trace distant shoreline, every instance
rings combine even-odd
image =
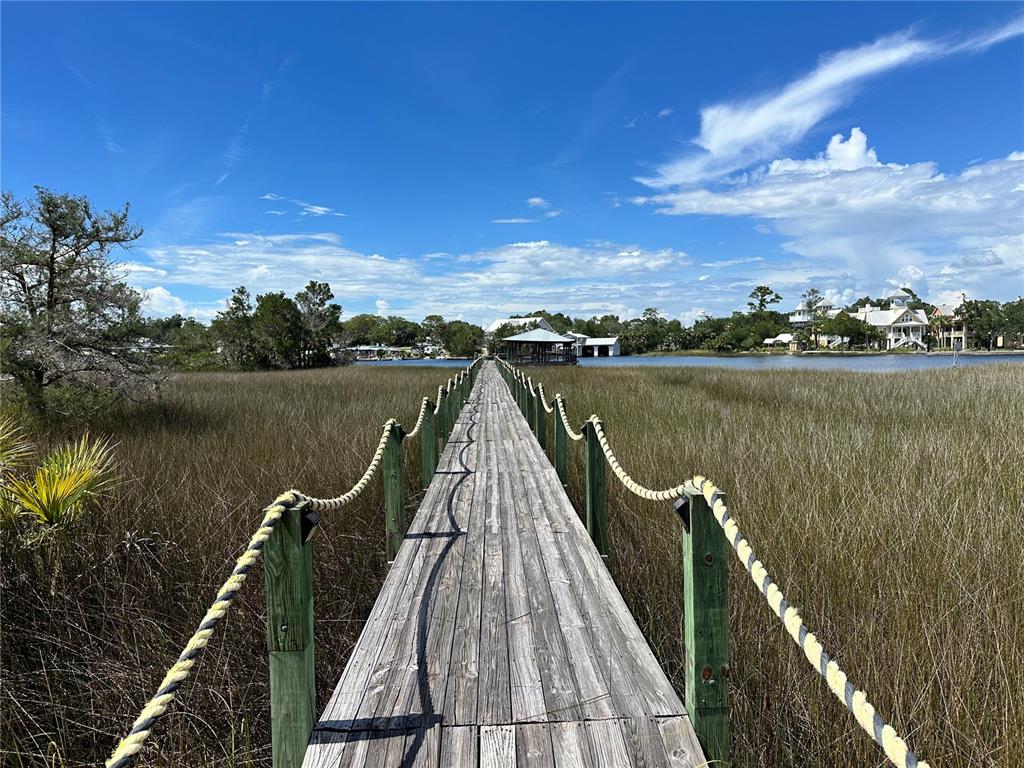
[[[877,350],[812,350],[800,351],[778,350],[756,350],[736,352],[724,352],[705,350],[678,350],[674,351],[659,351],[621,356],[638,358],[651,357],[687,357],[691,356],[728,358],[735,357],[807,356],[836,357],[921,356],[928,357],[953,355],[953,351],[941,350],[929,352],[919,351]],[[969,350],[956,353],[962,356],[987,356],[1024,355],[1024,350],[1008,349],[989,350]]]

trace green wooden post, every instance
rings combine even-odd
[[[729,718],[728,585],[728,542],[703,495],[686,493],[689,511],[689,530],[683,535],[684,579],[684,638],[686,657],[685,705],[708,761],[728,763],[730,748]]]
[[[547,451],[547,424],[545,406],[543,399],[538,392],[538,396],[535,399],[535,408],[536,414],[535,418],[536,424],[536,435],[542,450]]]
[[[391,429],[385,447],[382,466],[384,487],[386,532],[386,552],[389,563],[394,561],[405,534],[404,493],[404,459],[402,449],[402,443],[405,433],[400,425],[394,424]]]
[[[286,509],[264,546],[267,599],[267,645],[269,661],[272,725],[272,768],[301,768],[309,737],[316,720],[316,691],[314,669],[314,650],[311,545],[305,540],[317,518],[305,503]]]
[[[427,401],[425,414],[420,433],[421,459],[421,484],[424,489],[429,486],[437,466],[437,444],[435,432],[435,424],[434,403]]]
[[[528,417],[528,406],[527,408],[528,391],[524,376],[520,376],[520,409],[524,417]]]
[[[532,380],[528,380],[526,387],[526,413],[527,421],[532,432],[536,435],[537,430],[536,415],[536,409],[535,405],[539,398],[535,395],[531,393],[531,388]]]
[[[593,423],[588,421],[584,427],[586,446],[586,527],[601,557],[607,557],[608,552],[607,531],[608,525],[605,474],[605,459]]]
[[[554,419],[554,466],[558,477],[563,486],[567,486],[567,450],[568,436],[560,415],[558,411],[558,401],[557,398],[551,402],[555,408]]]
[[[446,390],[442,387],[440,393],[437,410],[437,421],[436,426],[437,438],[440,444],[441,450],[443,450],[446,440],[446,399],[447,395]]]

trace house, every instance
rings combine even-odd
[[[520,364],[577,364],[576,338],[555,333],[544,328],[536,328],[501,340],[498,344],[501,356],[510,362]]]
[[[788,347],[794,342],[794,335],[790,333],[782,333],[774,337],[765,338],[763,342],[764,346],[784,346]]]
[[[823,317],[830,318],[836,316],[840,310],[836,309],[828,300],[823,300],[812,308],[808,308],[805,302],[800,303],[789,316],[789,321],[791,325],[798,328],[807,327],[818,317]]]
[[[882,309],[869,304],[857,310],[848,312],[849,315],[881,330],[885,334],[880,349],[887,350],[909,347],[926,349],[924,337],[929,326],[928,318],[924,310],[909,309],[908,303],[912,298],[911,294],[900,288],[885,297],[889,304],[889,309]]]
[[[585,334],[569,331],[564,335],[573,339],[574,339],[574,350],[578,357],[583,356],[583,348],[586,340],[590,338],[587,334]]]
[[[946,348],[960,350],[967,348],[967,331],[964,321],[955,314],[961,305],[936,305],[930,316],[937,347]]]
[[[485,330],[485,335],[489,340],[499,328],[505,325],[509,325],[518,327],[531,326],[551,332],[555,331],[544,317],[538,316],[535,317],[511,318],[506,318],[494,320]]]
[[[580,356],[585,357],[608,357],[621,356],[621,349],[618,337],[605,337],[603,338],[586,338],[583,342]]]

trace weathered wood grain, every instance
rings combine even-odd
[[[303,763],[304,768],[367,768],[533,766],[537,768],[607,766],[655,768],[702,765],[703,756],[684,709],[642,635],[517,401],[491,364],[484,365],[462,411],[451,407],[446,428],[450,432],[423,500],[402,539],[393,564],[335,690],[314,729]]]

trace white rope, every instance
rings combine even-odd
[[[340,496],[326,499],[310,497],[299,492],[295,492],[299,498],[309,502],[315,511],[326,511],[339,509],[355,499],[366,487],[375,474],[381,463],[384,452],[393,426],[397,423],[395,419],[389,419],[384,425],[376,451],[368,467],[362,476],[348,492]]]
[[[580,432],[575,432],[569,422],[565,409],[564,397],[560,394],[556,394],[555,399],[563,426],[566,433],[573,441],[579,441],[583,439],[584,435]]]
[[[541,403],[544,409],[548,413],[552,413],[554,410],[554,408],[549,406],[546,401],[547,399],[544,391],[544,387],[542,382],[537,385],[537,389],[539,393],[541,399]]]

